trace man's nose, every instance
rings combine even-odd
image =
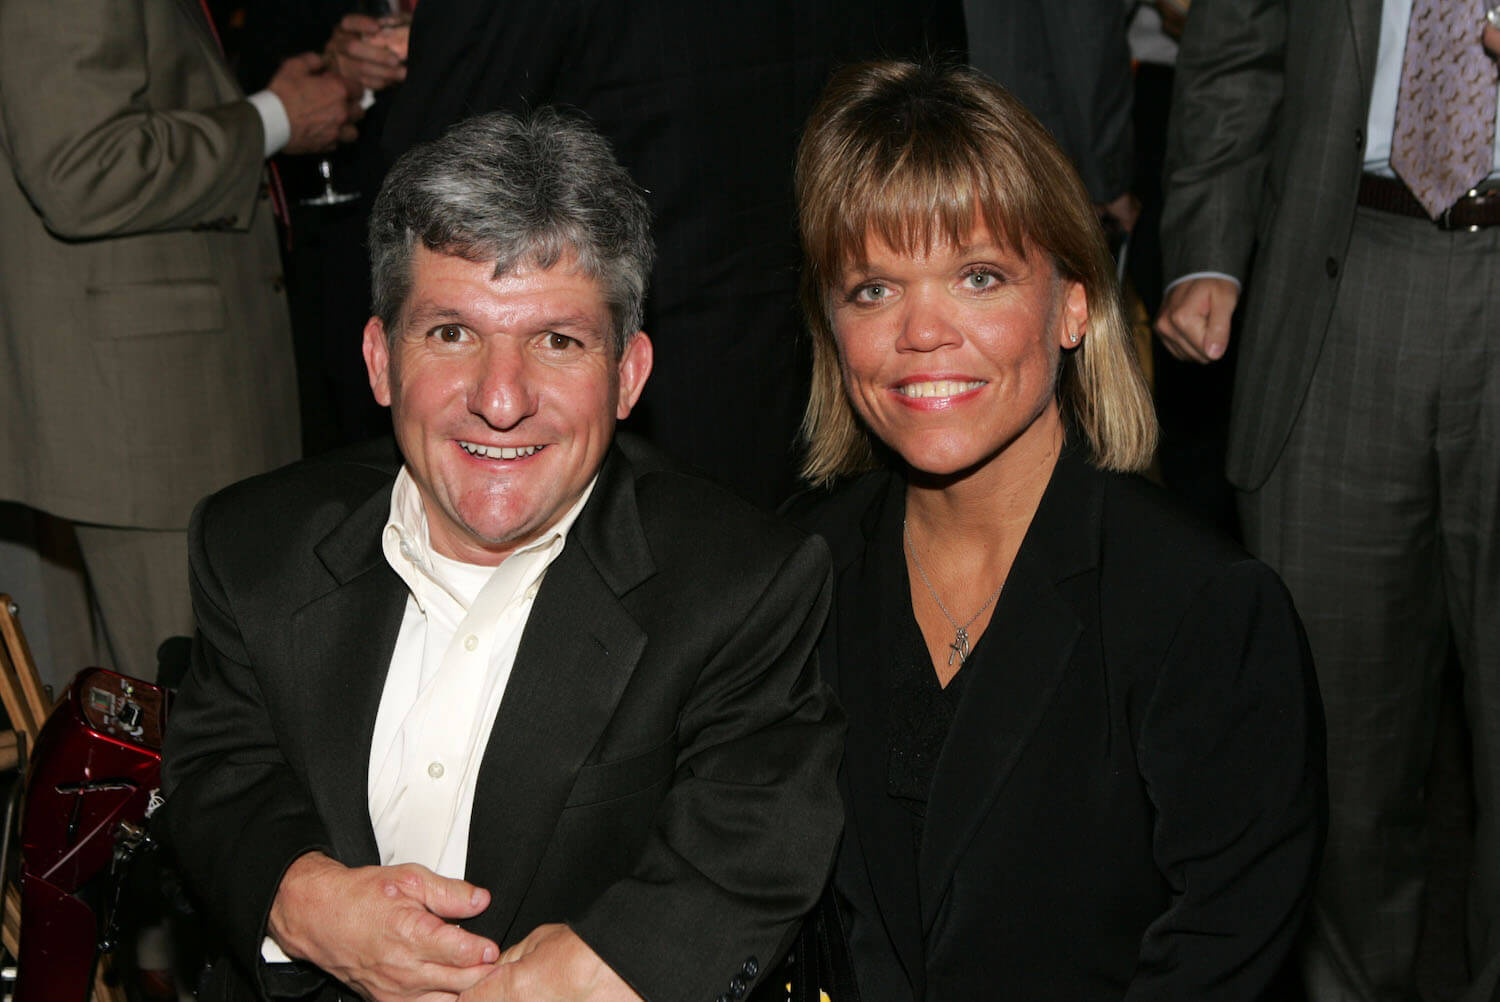
[[[492,427],[501,430],[512,428],[536,411],[537,398],[531,365],[525,346],[501,341],[488,344],[481,357],[469,398],[469,409]]]
[[[955,321],[950,306],[940,292],[922,289],[914,289],[908,293],[900,319],[901,328],[899,332],[898,347],[913,351],[930,351],[960,343],[963,339],[962,331]]]

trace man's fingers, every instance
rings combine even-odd
[[[460,879],[444,877],[418,864],[406,864],[396,868],[403,892],[420,901],[428,911],[443,918],[458,919],[476,916],[488,907],[490,899],[488,891]]]
[[[495,965],[487,963],[463,968],[453,967],[437,964],[420,964],[416,972],[422,982],[435,990],[456,995],[464,992],[489,976],[495,969]]]
[[[363,36],[377,32],[381,26],[379,20],[371,15],[356,13],[350,13],[343,16],[335,30]]]
[[[326,62],[321,55],[313,52],[305,52],[290,57],[282,63],[284,68],[289,64],[297,70],[309,74],[318,72],[324,68]]]
[[[1231,318],[1238,299],[1238,287],[1233,281],[1215,277],[1201,277],[1180,283],[1170,290],[1158,316],[1156,328],[1168,350],[1177,358],[1205,363],[1214,361],[1223,356],[1228,347]]]

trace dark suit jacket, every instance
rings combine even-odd
[[[835,603],[820,648],[820,662],[850,717],[842,787],[848,816],[834,883],[847,916],[854,963],[866,1002],[971,1002],[975,999],[1165,1000],[1255,999],[1276,973],[1298,929],[1320,855],[1326,806],[1322,718],[1308,652],[1288,596],[1272,572],[1211,532],[1191,525],[1143,481],[1095,471],[1075,455],[1061,458],[979,645],[933,779],[915,868],[903,867],[896,846],[911,830],[887,791],[886,682],[883,653],[892,646],[891,592],[908,587],[900,551],[905,483],[884,470],[794,511],[794,521],[827,538],[835,556]]]
[[[959,0],[865,0],[855,8],[839,0],[639,0],[627,4],[614,0],[424,0],[415,10],[408,76],[395,96],[381,142],[390,159],[471,114],[496,110],[520,112],[547,104],[568,104],[587,113],[648,197],[658,253],[644,325],[656,345],[654,374],[629,425],[672,455],[761,504],[776,505],[795,489],[794,437],[806,399],[807,367],[796,300],[798,263],[792,184],[794,152],[801,128],[833,65],[845,61],[963,47]]]
[[[1126,8],[1117,0],[1005,0],[964,0],[965,23],[970,63],[1004,86],[1043,123],[1074,162],[1094,202],[1105,203],[1131,189],[1133,161],[1132,78],[1126,31]]]
[[[1252,491],[1265,482],[1288,437],[1307,390],[1326,333],[1353,225],[1380,29],[1381,0],[1195,0],[1180,49],[1168,144],[1165,205],[1161,228],[1166,281],[1197,271],[1221,271],[1249,281],[1239,307],[1242,318],[1229,440],[1228,475],[1235,486]]]
[[[535,601],[478,776],[466,878],[492,892],[492,906],[465,926],[508,945],[546,921],[566,921],[649,1002],[712,1000],[747,966],[769,970],[795,918],[812,905],[827,874],[840,822],[834,778],[842,722],[814,668],[814,647],[829,597],[825,547],[713,487],[663,467],[658,454],[638,443],[611,449],[596,486]],[[210,997],[247,998],[256,975],[276,991],[308,988],[306,978],[267,982],[259,951],[268,909],[287,864],[317,848],[352,866],[379,862],[365,798],[370,736],[407,593],[380,550],[394,469],[346,461],[312,461],[243,483],[203,502],[190,533],[194,599],[200,626],[191,676],[174,708],[166,749],[166,832],[189,883],[226,934],[234,969],[221,962]]]

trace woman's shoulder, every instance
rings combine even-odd
[[[1183,577],[1212,576],[1243,562],[1259,563],[1234,539],[1187,507],[1178,497],[1140,475],[1096,470],[1090,471],[1098,481],[1101,500],[1100,517],[1103,549],[1117,560],[1137,565],[1144,569],[1175,570]]]
[[[888,496],[898,475],[887,469],[877,469],[853,477],[842,479],[827,487],[807,489],[795,495],[781,506],[780,515],[805,532],[823,537],[834,554],[835,564],[840,563],[840,555],[850,553],[861,546],[870,521]]]
[[[1293,603],[1278,575],[1225,533],[1198,517],[1166,490],[1138,476],[1094,471],[1100,483],[1100,593],[1109,598],[1105,617],[1117,634],[1177,636],[1191,621],[1218,621],[1226,632],[1234,632],[1229,623],[1260,618],[1264,627],[1277,620],[1285,630],[1290,644],[1298,632]]]

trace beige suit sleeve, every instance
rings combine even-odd
[[[229,229],[249,226],[262,172],[262,125],[252,106],[241,98],[205,31],[176,0],[0,0],[0,142],[21,187],[52,233],[69,240],[198,227]]]

